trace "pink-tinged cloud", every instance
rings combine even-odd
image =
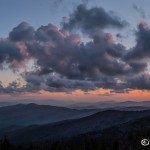
[[[150,30],[148,26],[144,21],[140,23],[136,31],[136,45],[130,49],[126,49],[124,45],[117,43],[112,34],[105,31],[109,27],[122,29],[126,26],[126,22],[116,17],[112,16],[102,8],[87,9],[85,5],[80,5],[70,16],[68,23],[62,24],[62,27],[51,24],[39,27],[38,29],[34,29],[29,23],[23,22],[21,23],[11,31],[6,41],[0,40],[0,64],[3,65],[5,61],[12,69],[17,68],[24,67],[29,59],[35,59],[35,69],[24,74],[22,78],[26,81],[26,85],[20,88],[14,83],[2,90],[12,93],[32,92],[36,93],[42,90],[50,92],[64,92],[69,93],[76,90],[80,90],[85,92],[92,91],[99,89],[109,89],[117,93],[127,93],[133,90],[150,90],[150,79],[146,76],[148,65],[147,59],[150,59],[150,46],[149,42],[150,36]],[[93,40],[90,40],[85,43],[81,37],[84,36],[89,37]],[[81,30],[80,34],[74,34]]]
[[[106,33],[106,37],[108,41],[109,41],[113,44],[115,44],[116,41],[114,35],[113,37],[112,33]]]

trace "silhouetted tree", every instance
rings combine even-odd
[[[112,149],[113,150],[119,150],[119,142],[120,141],[116,140],[113,142]]]
[[[5,136],[2,142],[1,147],[2,150],[11,150],[12,148],[12,146],[6,136]]]
[[[30,143],[28,150],[34,150],[33,145],[34,144]]]

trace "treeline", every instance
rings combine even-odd
[[[96,136],[96,134],[94,135],[90,134],[82,135],[68,139],[69,140],[62,140],[51,142],[53,141],[48,141],[37,143],[31,143],[20,145],[14,145],[9,141],[7,137],[4,137],[4,138],[0,140],[0,150],[148,150],[150,149],[150,145],[146,147],[142,146],[141,144],[141,140],[144,138],[150,138],[150,130],[148,129],[144,129],[139,132],[133,133],[126,135],[113,136],[113,135],[101,137]]]

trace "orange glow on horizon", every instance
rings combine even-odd
[[[85,92],[80,90],[78,90],[71,92],[66,93],[64,92],[55,92],[41,91],[38,93],[33,93],[14,95],[10,95],[12,96],[6,95],[2,95],[0,99],[5,99],[3,98],[10,99],[27,99],[40,100],[44,99],[63,100],[85,101],[102,101],[106,100],[125,101],[129,100],[134,101],[145,101],[150,100],[150,91],[134,90],[130,91],[127,93],[115,93],[110,91],[112,90],[104,89],[97,89],[99,90]]]

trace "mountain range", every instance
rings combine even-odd
[[[107,137],[107,138],[112,136],[115,137],[125,136],[130,133],[142,130],[142,128],[149,128],[150,124],[150,107],[145,107],[145,105],[141,106],[133,106],[128,107],[130,102],[126,102],[123,108],[117,105],[116,107],[96,109],[73,109],[69,108],[52,106],[48,105],[38,105],[33,103],[27,104],[18,104],[10,106],[0,107],[0,137],[7,136],[12,143],[19,144],[23,144],[32,142],[35,143],[45,141],[55,141],[63,139],[67,139],[75,137],[79,140],[82,136],[83,140],[87,135],[95,138]]]
[[[99,107],[93,109],[91,108],[87,109],[86,105],[82,109],[62,107],[46,105],[40,105],[32,103],[28,104],[19,104],[7,106],[0,107],[0,138],[7,136],[10,141],[15,144],[37,143],[44,141],[49,141],[54,142],[60,140],[67,140],[71,138],[77,139],[77,140],[86,138],[88,135],[94,139],[107,137],[108,140],[111,137],[117,137],[118,139],[121,137],[125,137],[133,133],[139,132],[145,129],[150,129],[150,111],[149,102],[123,102],[121,103],[115,103],[114,107],[110,107],[106,108],[104,102],[99,109]],[[144,138],[144,135],[141,135],[141,138]]]
[[[0,132],[1,130],[0,136],[2,132],[5,133],[5,131],[12,131],[14,128],[15,130],[17,129],[31,125],[40,125],[48,123],[56,122],[64,120],[71,119],[79,118],[87,116],[93,114],[99,110],[81,110],[71,109],[63,107],[59,107],[46,105],[39,105],[32,103],[28,104],[18,104],[10,106],[0,107]]]

